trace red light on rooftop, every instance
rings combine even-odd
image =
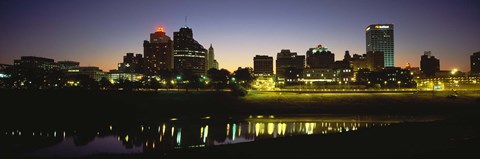
[[[156,31],[157,32],[165,32],[163,27],[158,27]]]

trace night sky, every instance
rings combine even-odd
[[[441,69],[451,69],[455,67],[463,71],[470,71],[469,56],[474,52],[480,51],[480,1],[476,0],[329,0],[216,0],[95,0],[0,0],[0,63],[12,64],[14,59],[29,55],[52,58],[56,60],[68,60],[79,61],[82,66],[98,66],[105,71],[115,68],[126,52],[143,53],[142,41],[149,38],[149,33],[154,32],[157,26],[163,26],[172,39],[173,32],[185,25],[185,16],[189,17],[186,25],[193,29],[195,39],[207,49],[211,42],[215,50],[215,55],[221,67],[232,71],[239,67],[253,66],[253,57],[258,54],[274,56],[282,49],[289,49],[304,55],[308,48],[321,44],[327,47],[334,53],[337,60],[342,59],[345,50],[360,54],[365,53],[365,27],[370,24],[391,23],[395,24],[395,65],[403,67],[408,61],[414,66],[419,66],[420,56],[427,50],[440,59]]]

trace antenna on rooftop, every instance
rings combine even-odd
[[[185,16],[185,24],[184,24],[186,28],[187,26],[187,16]]]

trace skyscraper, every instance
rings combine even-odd
[[[273,75],[273,57],[272,57],[265,55],[257,55],[253,58],[254,64],[254,75],[257,76],[269,76]]]
[[[384,53],[384,63],[385,67],[394,67],[394,28],[393,24],[371,24],[373,25],[369,25],[366,29],[366,50],[367,52],[372,51],[379,51]]]
[[[480,51],[478,52],[477,52],[470,56],[470,57],[471,73],[474,74],[479,74],[480,72]]]
[[[289,68],[301,69],[302,71],[305,67],[305,55],[297,55],[297,53],[296,52],[292,52],[288,49],[282,49],[281,52],[277,53],[276,64],[276,73],[277,77],[281,78],[285,78],[285,71]]]
[[[332,69],[333,68],[335,63],[334,54],[330,52],[327,48],[322,46],[323,45],[319,45],[315,48],[310,48],[306,53],[307,68],[328,68]]]
[[[207,50],[193,38],[193,33],[191,28],[185,26],[181,28],[178,32],[174,32],[174,68],[180,70],[191,70],[195,74],[200,75],[204,75],[206,72],[206,66],[208,63],[206,60],[206,56]]]
[[[160,26],[155,33],[150,33],[150,41],[145,40],[143,44],[144,48],[144,68],[146,74],[157,74],[159,70],[166,69],[173,69],[173,51],[172,46],[173,44],[171,38],[166,35],[164,29]]]
[[[431,52],[430,51],[426,51],[425,50],[424,55],[421,56],[420,67],[421,73],[424,74],[428,76],[434,76],[436,72],[439,72],[440,70],[440,63],[439,59],[435,58],[435,56],[431,56]]]
[[[214,62],[215,60],[214,51],[214,47],[213,49],[212,44],[210,44],[210,46],[208,50],[208,54],[207,59],[208,63],[206,71],[207,71],[212,68],[215,68]]]

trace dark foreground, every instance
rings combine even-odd
[[[235,97],[226,92],[191,92],[187,93],[167,92],[98,92],[56,91],[50,92],[0,91],[2,98],[7,105],[2,104],[1,119],[1,129],[9,130],[27,128],[33,129],[38,128],[61,127],[67,129],[87,129],[108,124],[123,125],[134,125],[173,117],[187,119],[192,117],[209,115],[224,116],[247,114],[400,114],[448,115],[446,120],[422,123],[406,123],[336,134],[303,136],[280,138],[233,145],[188,149],[177,149],[141,154],[123,155],[101,154],[83,158],[312,158],[403,157],[418,157],[422,158],[445,157],[454,158],[475,155],[475,151],[480,145],[479,139],[480,129],[477,125],[480,120],[478,93],[464,92],[457,98],[446,98],[448,92],[440,92],[434,95],[428,92],[412,93],[354,93],[348,94],[324,93],[251,93],[245,97]],[[3,148],[0,152],[8,158],[21,158]]]

